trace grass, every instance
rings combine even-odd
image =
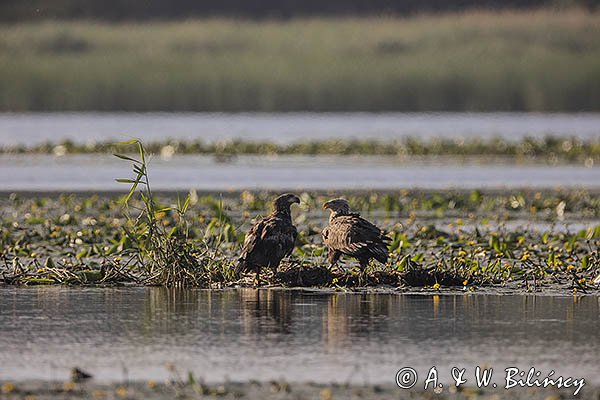
[[[347,194],[352,206],[384,228],[392,238],[390,261],[385,265],[372,265],[368,273],[367,285],[390,287],[426,287],[433,291],[448,287],[470,290],[482,287],[500,287],[534,291],[545,288],[584,293],[597,291],[600,271],[600,202],[596,192],[562,191],[468,192],[449,191]],[[251,284],[251,278],[235,281],[230,272],[252,217],[266,213],[273,194],[244,192],[224,198],[191,194],[186,208],[164,195],[155,195],[152,201],[133,195],[128,199],[131,215],[123,214],[124,198],[65,195],[56,198],[11,196],[0,200],[0,258],[0,281],[6,284],[36,285],[43,284],[121,284],[126,283],[176,285],[180,283],[213,288]],[[319,234],[327,216],[320,209],[320,203],[334,194],[320,193],[302,193],[301,209],[294,217],[300,234],[294,254],[277,275],[267,277],[268,284],[288,286],[312,286],[344,289],[359,287],[358,270],[351,261],[345,270],[326,270],[325,252]],[[182,210],[185,210],[186,235],[173,235],[182,227]],[[153,241],[147,242],[151,225],[155,230]],[[183,271],[185,276],[174,279],[168,277]]]
[[[107,23],[92,21],[65,21],[4,24],[0,28],[0,110],[118,110],[141,111],[156,110],[263,111],[312,110],[402,110],[407,111],[440,110],[472,111],[495,110],[553,111],[600,110],[600,14],[574,9],[558,12],[549,10],[504,12],[475,11],[459,14],[413,16],[406,18],[314,18],[283,21],[254,21],[230,19],[206,19],[175,22]]]
[[[516,162],[582,163],[589,167],[600,163],[600,139],[583,140],[573,137],[548,136],[542,139],[524,138],[518,141],[512,141],[499,138],[484,139],[474,138],[468,140],[439,138],[426,140],[411,137],[394,141],[362,140],[343,140],[337,139],[305,141],[288,144],[278,144],[270,142],[250,142],[241,140],[206,143],[199,140],[186,142],[170,140],[146,144],[147,151],[154,154],[159,154],[165,159],[177,154],[198,154],[213,155],[224,161],[231,157],[238,155],[375,155],[397,156],[400,160],[421,157],[447,156],[454,157],[481,157],[482,161],[495,159],[489,156],[509,159]],[[28,147],[23,145],[11,147],[0,147],[0,154],[52,154],[60,156],[70,154],[111,153],[119,149],[114,143],[76,143],[69,140],[58,143],[45,143]]]

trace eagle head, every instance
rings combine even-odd
[[[349,213],[349,204],[347,200],[340,198],[336,198],[338,199],[334,199],[330,200],[323,204],[323,208],[331,210],[331,212],[338,214],[345,214]]]
[[[290,206],[295,203],[299,205],[300,201],[299,197],[295,195],[290,193],[286,193],[279,196],[273,201],[274,207],[277,210],[289,210]]]

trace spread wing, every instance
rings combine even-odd
[[[380,260],[387,260],[387,243],[390,239],[377,227],[373,224],[357,215],[345,215],[334,218],[328,227],[324,229],[323,234],[324,242],[329,249],[338,251],[344,254],[356,257],[370,256]]]

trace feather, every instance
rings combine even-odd
[[[290,205],[299,201],[296,196],[287,194],[279,197],[274,201],[275,211],[268,216],[257,221],[254,224],[248,232],[245,238],[240,257],[234,271],[237,274],[250,271],[255,271],[259,273],[261,267],[269,267],[277,269],[282,259],[292,253],[297,235],[297,229],[292,223],[290,211]]]
[[[324,243],[327,247],[330,254],[330,259],[338,260],[340,254],[342,254],[357,258],[363,265],[373,258],[383,263],[387,262],[388,256],[388,243],[391,239],[385,235],[383,231],[373,224],[360,216],[358,213],[350,213],[344,200],[334,200],[340,204],[337,209],[332,209],[329,225],[323,229],[322,235]]]

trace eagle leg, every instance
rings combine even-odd
[[[338,271],[342,272],[342,269],[338,266],[338,262],[341,256],[341,253],[337,251],[331,250],[329,250],[328,257],[329,266],[329,270],[332,271],[335,266]]]
[[[363,287],[363,284],[367,282],[367,268],[369,264],[369,259],[367,258],[361,258],[363,259],[359,259],[360,270],[361,270],[359,277],[359,285]]]
[[[261,267],[259,266],[256,267],[255,285],[255,286],[259,287],[260,285],[260,273]]]

